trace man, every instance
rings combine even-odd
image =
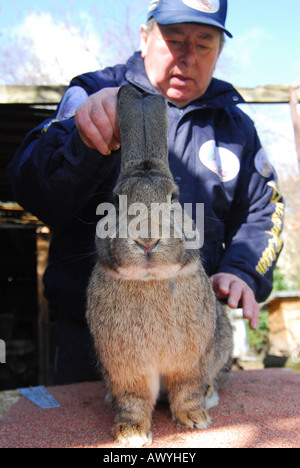
[[[224,34],[233,37],[225,28],[227,0],[162,0],[151,2],[146,26],[141,26],[141,51],[134,54],[126,64],[79,76],[72,81],[64,97],[54,120],[48,121],[31,132],[26,138],[10,166],[10,173],[17,201],[52,227],[52,235],[48,267],[44,278],[46,295],[58,314],[55,383],[65,383],[96,378],[89,336],[85,321],[85,292],[89,276],[95,260],[94,238],[97,219],[95,210],[99,204],[108,200],[118,174],[121,142],[116,113],[117,92],[120,86],[129,82],[144,91],[161,94],[168,101],[170,166],[180,191],[180,203],[205,203],[205,223],[204,246],[201,250],[204,265],[218,297],[226,300],[231,309],[241,306],[253,329],[257,327],[259,310],[257,302],[266,299],[272,288],[272,273],[281,248],[280,234],[283,221],[283,204],[273,169],[268,162],[251,121],[236,105],[244,101],[230,84],[211,78],[224,43]]]

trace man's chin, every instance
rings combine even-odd
[[[167,96],[167,99],[171,102],[177,107],[180,108],[184,108],[194,100],[197,98],[195,96],[195,98],[183,96],[178,96],[170,95],[172,96]]]
[[[165,97],[171,102],[178,107],[181,108],[185,107],[192,102],[200,97],[203,93],[200,92],[196,93],[191,93],[191,92],[176,88],[172,88],[172,89],[168,91]]]

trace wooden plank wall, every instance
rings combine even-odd
[[[55,104],[59,103],[66,88],[65,86],[0,86],[0,103],[5,104]],[[289,103],[290,97],[290,85],[268,85],[266,86],[259,86],[255,88],[236,87],[237,91],[242,95],[246,102],[251,103]],[[296,90],[296,94],[300,101],[300,86]]]

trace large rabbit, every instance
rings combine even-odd
[[[183,228],[171,209],[169,213],[170,225],[170,236],[163,237],[162,216],[150,214],[151,204],[156,203],[169,207],[178,199],[178,191],[170,171],[168,162],[166,102],[162,97],[141,93],[129,84],[120,88],[118,96],[118,114],[122,146],[121,171],[114,191],[115,211],[119,214],[120,195],[127,196],[128,207],[141,202],[150,210],[139,215],[139,223],[147,222],[159,228],[155,238],[151,237],[150,228],[146,235],[134,237],[128,227],[128,236],[118,235],[125,220],[118,216],[116,230],[113,236],[100,239],[96,236],[98,259],[89,282],[87,318],[103,373],[115,410],[113,433],[116,439],[124,445],[138,446],[151,443],[151,414],[159,393],[161,381],[166,389],[173,418],[180,426],[203,429],[208,427],[210,420],[206,410],[218,402],[217,389],[227,380],[231,365],[232,337],[231,327],[221,304],[217,302],[210,282],[201,264],[199,250],[187,248],[185,232],[177,233]],[[129,214],[125,224],[129,226],[134,216]]]

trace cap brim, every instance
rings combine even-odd
[[[201,18],[197,19],[194,15],[190,16],[185,14],[180,15],[180,20],[178,20],[178,16],[172,20],[172,15],[166,12],[159,12],[155,11],[150,14],[148,19],[154,17],[156,21],[160,24],[164,24],[164,25],[168,24],[187,23],[195,23],[202,24],[215,27],[223,31],[228,37],[233,38],[232,34],[219,23],[209,18]]]

